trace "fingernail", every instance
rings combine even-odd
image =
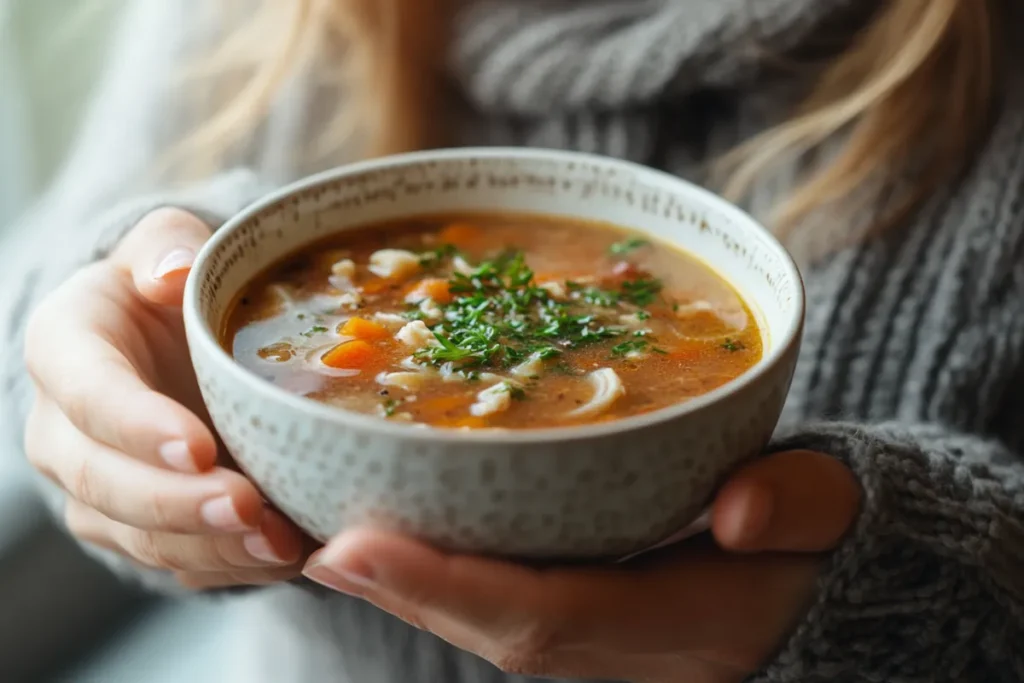
[[[153,275],[154,279],[162,279],[172,273],[188,269],[194,262],[196,255],[193,249],[182,247],[174,249],[165,255],[153,271]]]
[[[336,591],[357,596],[365,589],[373,589],[377,586],[372,568],[363,563],[355,562],[347,562],[339,567],[337,562],[329,564],[324,552],[312,556],[303,571],[303,575],[315,582]]]
[[[200,509],[203,520],[212,527],[225,532],[236,532],[251,531],[253,527],[245,523],[241,518],[232,499],[228,496],[223,496],[204,502]]]
[[[174,469],[182,472],[193,473],[197,471],[193,456],[187,442],[183,441],[171,441],[160,446],[159,451],[159,455],[168,465]]]
[[[277,553],[267,538],[261,534],[256,533],[246,535],[243,539],[243,546],[250,555],[259,560],[272,564],[283,564],[287,561]]]

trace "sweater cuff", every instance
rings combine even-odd
[[[798,627],[770,664],[750,680],[760,683],[806,683],[820,681],[999,681],[1024,672],[1022,601],[1024,594],[1024,501],[1020,462],[1010,472],[1004,463],[1014,461],[1000,444],[930,426],[883,425],[869,426],[834,423],[805,428],[774,443],[773,451],[806,449],[829,454],[846,463],[863,487],[862,511],[854,528],[827,562],[820,576],[816,600]]]

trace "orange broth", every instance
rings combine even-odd
[[[563,218],[496,214],[414,218],[349,230],[282,260],[247,286],[234,303],[221,338],[238,363],[286,390],[330,405],[394,420],[447,428],[549,428],[620,419],[677,404],[717,388],[747,371],[762,357],[761,334],[746,304],[721,277],[682,251],[613,226]]]

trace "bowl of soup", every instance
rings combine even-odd
[[[658,543],[695,519],[733,468],[765,448],[782,411],[799,351],[805,305],[799,272],[784,248],[752,218],[715,195],[669,175],[623,161],[557,151],[489,148],[415,153],[351,165],[301,181],[251,205],[226,223],[200,252],[185,291],[185,323],[193,363],[210,416],[230,455],[276,507],[319,541],[352,526],[370,525],[408,533],[449,550],[532,559],[590,559],[623,556]]]

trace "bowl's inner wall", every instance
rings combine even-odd
[[[448,155],[437,160],[384,162],[384,167],[341,174],[248,212],[228,224],[209,257],[199,266],[199,311],[211,333],[219,338],[222,322],[235,296],[249,280],[284,256],[333,233],[367,224],[421,214],[484,211],[539,213],[608,222],[644,232],[680,247],[708,264],[738,290],[759,320],[768,357],[775,341],[785,338],[798,324],[799,288],[786,257],[752,220],[717,197],[665,175],[614,161],[522,157]]]

